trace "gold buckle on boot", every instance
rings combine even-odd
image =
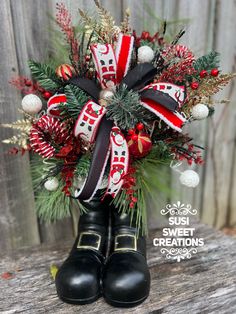
[[[114,251],[128,250],[132,250],[137,251],[137,238],[135,235],[127,234],[120,234],[115,236],[115,240]]]
[[[90,249],[99,250],[101,243],[101,235],[97,233],[91,232],[81,232],[79,238],[77,246],[78,250],[80,248],[86,249]]]

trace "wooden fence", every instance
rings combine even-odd
[[[178,175],[172,173],[170,185],[177,191],[170,199],[163,198],[154,203],[156,213],[168,202],[180,201],[191,204],[198,209],[202,221],[218,228],[228,225],[236,225],[236,213],[235,209],[236,197],[236,164],[235,125],[236,110],[234,110],[236,95],[234,87],[234,81],[224,91],[217,95],[216,99],[226,98],[232,100],[229,104],[217,104],[215,116],[203,122],[194,122],[189,132],[195,137],[197,143],[207,147],[205,158],[206,162],[205,166],[197,169],[201,177],[201,183],[197,189],[190,190],[179,185]],[[184,40],[199,56],[213,49],[221,53],[223,71],[235,71],[235,54],[236,4],[235,0],[148,0],[144,1],[132,0],[103,0],[102,2],[112,13],[119,24],[124,8],[129,7],[132,13],[132,24],[138,32],[150,26],[155,31],[156,21],[151,14],[170,20],[180,20],[188,19]],[[0,97],[1,123],[15,121],[20,115],[17,109],[20,105],[21,95],[8,84],[11,77],[19,74],[28,76],[27,60],[31,58],[41,61],[47,58],[52,47],[49,29],[53,26],[50,16],[54,15],[56,0],[2,0],[0,14],[0,49],[1,53],[0,66]],[[30,173],[28,156],[9,157],[6,153],[8,147],[0,145],[0,182],[1,186],[0,227],[1,233],[0,242],[2,251],[26,245],[32,245],[42,242],[53,242],[72,237],[72,223],[69,218],[49,226],[38,222],[34,210],[34,201]],[[93,0],[66,0],[65,2],[71,11],[73,16],[78,18],[78,6],[87,9],[94,9]],[[11,130],[1,129],[1,140],[12,135]]]

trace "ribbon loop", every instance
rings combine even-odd
[[[154,78],[157,72],[157,69],[150,63],[141,63],[136,66],[136,67],[129,71],[127,75],[125,76],[121,82],[121,84],[125,84],[127,87],[127,89],[139,90],[141,89],[149,82]]]
[[[81,89],[87,93],[88,95],[92,97],[94,101],[98,102],[99,98],[100,91],[101,89],[96,85],[94,81],[90,80],[91,79],[77,77],[73,77],[73,78],[69,80],[69,83],[76,86],[77,87]]]
[[[129,35],[124,35],[123,33],[119,33],[118,38],[118,40],[116,50],[117,70],[117,83],[120,83],[123,78],[127,73],[130,65],[131,58],[133,45],[134,41],[134,37]]]
[[[158,91],[172,98],[177,104],[180,109],[186,97],[185,90],[185,86],[180,86],[170,83],[166,82],[162,82],[160,83],[153,83],[145,87],[141,93],[141,94],[144,93],[145,95],[144,91]],[[155,100],[156,99],[150,98],[149,99]],[[148,97],[145,96],[145,98],[148,98]],[[171,108],[167,108],[170,109],[171,111]],[[164,104],[163,104],[164,106],[166,105]]]
[[[144,90],[140,93],[141,97],[141,99],[145,101],[145,99],[152,100],[158,103],[163,106],[167,109],[171,111],[175,111],[177,109],[178,105],[177,101],[175,101],[172,97],[167,94],[157,90],[149,89],[145,89],[147,90]]]
[[[110,44],[99,44],[99,43],[91,46],[91,50],[98,77],[98,79],[103,89],[107,88],[111,88],[115,86],[117,82],[117,64],[116,59],[113,48]]]

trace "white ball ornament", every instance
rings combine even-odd
[[[200,180],[199,177],[199,176],[195,171],[191,170],[185,170],[185,171],[181,173],[180,178],[179,177],[181,184],[182,184],[188,187],[194,188],[198,185]]]
[[[31,114],[35,114],[39,112],[42,108],[42,102],[40,98],[36,95],[32,94],[29,94],[23,97],[21,105],[22,105],[22,108],[26,113]]]
[[[192,109],[192,117],[195,119],[200,120],[206,118],[209,114],[209,108],[204,104],[198,103],[200,104],[195,105]]]
[[[56,191],[59,185],[59,183],[58,179],[54,177],[55,178],[51,178],[47,180],[44,184],[45,189],[49,191]]]
[[[138,48],[138,62],[141,63],[150,62],[152,61],[154,57],[154,53],[153,49],[148,46],[140,46],[142,47]]]

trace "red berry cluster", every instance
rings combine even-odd
[[[8,154],[12,155],[16,155],[20,153],[22,156],[28,151],[32,150],[31,149],[30,145],[28,145],[27,148],[19,147],[12,147],[12,148],[8,150]]]
[[[201,151],[199,150],[196,151],[193,144],[185,144],[185,147],[181,147],[176,148],[176,147],[172,149],[172,151],[175,155],[175,158],[179,160],[186,160],[189,165],[192,165],[193,162],[200,165],[204,163],[204,159],[203,161],[201,154]]]
[[[144,128],[144,124],[140,122],[136,125],[135,129],[130,129],[128,130],[128,134],[131,135],[131,138],[134,142],[138,140],[138,137],[137,132],[142,131]]]
[[[65,195],[69,197],[71,195],[70,188],[72,187],[74,174],[75,167],[68,164],[65,164],[62,169],[61,172],[62,179],[65,181],[65,185],[62,190],[65,194]]]
[[[126,190],[127,198],[127,199],[129,202],[129,207],[133,209],[138,200],[136,196],[136,192],[134,188],[136,184],[136,180],[135,175],[136,169],[130,165],[128,173],[124,176],[124,183],[122,187],[122,188]]]
[[[81,153],[80,143],[78,139],[74,137],[71,137],[55,156],[56,158],[60,158],[64,160],[64,165],[61,172],[62,178],[65,182],[65,186],[64,186],[63,191],[67,197],[71,195],[70,191],[73,181],[75,166],[77,162],[79,154]]]
[[[160,46],[163,45],[164,41],[163,36],[159,36],[159,34],[157,31],[152,37],[148,31],[143,31],[141,34],[141,36],[137,36],[136,32],[134,29],[133,34],[134,38],[136,47],[140,47],[142,41],[144,41],[148,42],[153,43],[157,42]]]
[[[202,70],[199,74],[200,78],[202,79],[208,76],[209,74],[207,70]],[[210,71],[210,75],[214,77],[217,77],[219,73],[219,70],[216,68],[215,68]],[[192,85],[190,85],[193,90],[194,90],[198,89],[199,85],[199,82],[197,81],[195,81],[190,84]]]
[[[52,95],[52,93],[48,91],[47,91],[43,88],[36,82],[34,82],[28,78],[23,76],[19,76],[12,79],[9,83],[16,87],[19,90],[25,95],[30,94],[34,94],[38,92],[42,95],[45,100],[49,99]]]

